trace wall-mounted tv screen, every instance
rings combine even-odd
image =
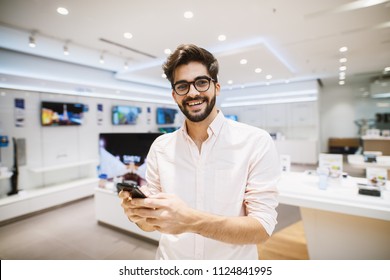
[[[236,115],[225,115],[226,118],[236,121],[238,121],[238,116]]]
[[[178,127],[160,127],[158,128],[159,132],[166,133],[170,133],[175,131],[180,128]]]
[[[177,109],[165,108],[157,108],[156,113],[156,123],[159,124],[173,124],[175,121],[176,113],[177,115],[178,111]]]
[[[146,169],[145,160],[151,145],[156,138],[163,133],[101,133],[99,136],[100,162],[99,175],[105,174],[107,178],[111,178],[124,175],[128,173],[130,167],[135,168],[136,172],[141,178],[145,178],[145,174]]]
[[[119,105],[117,106],[113,106],[112,109],[112,124],[115,125],[121,125],[136,124],[138,117],[141,112],[142,111],[140,107],[130,106],[125,106]]]
[[[78,125],[82,124],[83,113],[84,109],[84,105],[80,103],[75,103],[53,102],[49,102],[43,101],[41,104],[41,124],[44,126],[59,126]]]

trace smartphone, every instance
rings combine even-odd
[[[146,198],[146,196],[139,188],[136,184],[121,183],[117,183],[116,187],[117,187],[118,192],[120,192],[122,190],[130,192],[132,198]]]

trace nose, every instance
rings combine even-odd
[[[199,91],[195,88],[194,83],[192,83],[188,86],[190,87],[189,89],[189,93],[188,91],[187,95],[193,97],[199,95],[200,95]]]

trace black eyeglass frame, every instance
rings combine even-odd
[[[190,82],[184,81],[179,81],[173,84],[172,83],[172,88],[176,94],[180,96],[184,96],[188,94],[190,90],[191,84],[193,85],[195,89],[199,92],[205,92],[208,90],[209,90],[211,83],[209,82],[215,82],[217,81],[212,78],[207,76],[199,76],[201,77],[197,77],[194,81]],[[196,85],[195,83],[200,80],[201,80],[203,79],[207,80],[209,84],[206,90],[199,90]],[[187,84],[188,86],[187,92],[183,94],[178,93],[175,88],[177,84]]]

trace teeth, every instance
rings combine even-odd
[[[189,102],[188,105],[191,106],[198,105],[203,103],[203,101],[198,101],[196,102]]]

